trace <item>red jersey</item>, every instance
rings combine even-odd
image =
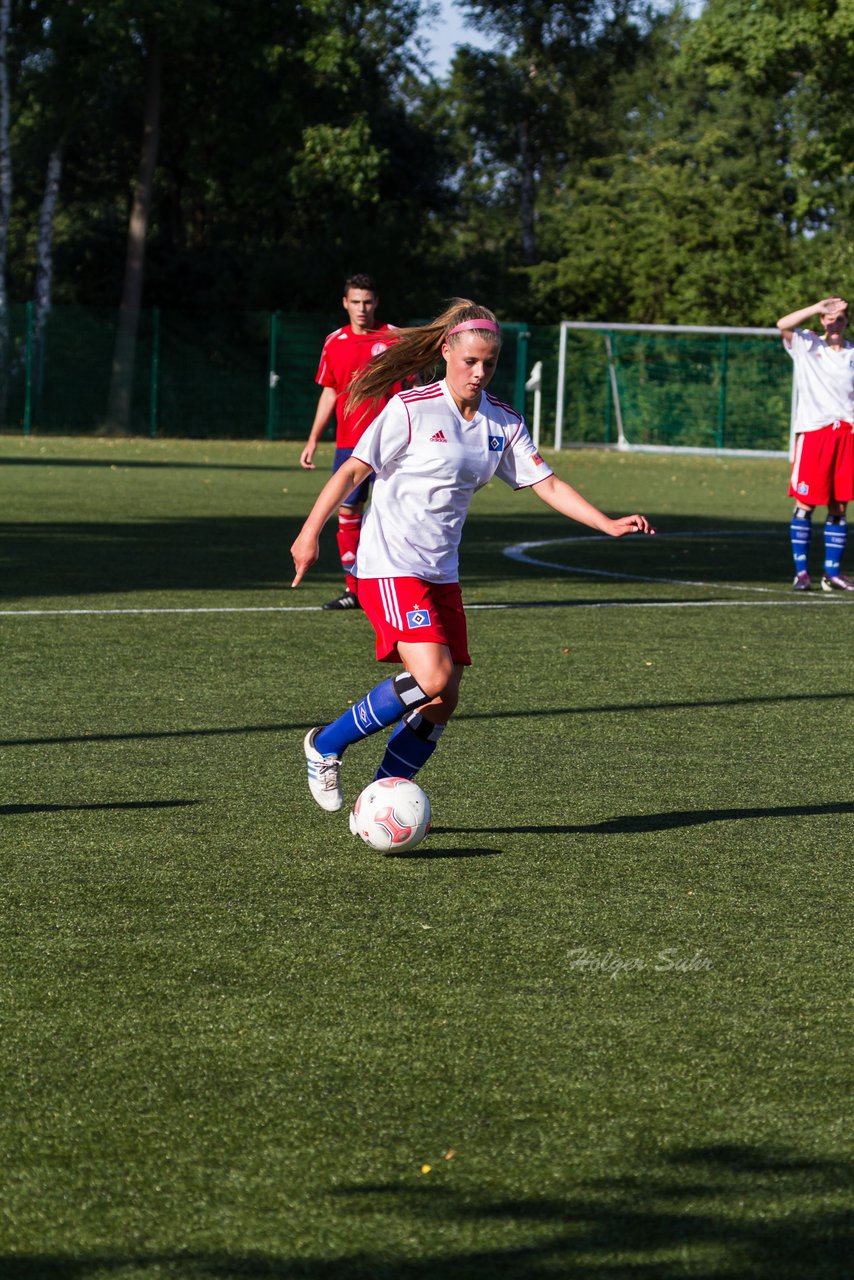
[[[382,324],[364,334],[356,334],[349,323],[330,334],[325,340],[316,379],[318,385],[331,388],[337,392],[336,413],[337,422],[336,445],[340,448],[353,448],[363,432],[388,401],[401,387],[397,384],[375,404],[366,405],[363,401],[347,414],[345,407],[350,380],[372,359],[393,343],[395,330],[392,325]]]

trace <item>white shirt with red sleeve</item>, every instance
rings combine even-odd
[[[838,351],[830,347],[826,340],[810,330],[796,329],[790,342],[784,341],[784,347],[794,361],[797,396],[795,431],[799,433],[817,430],[840,421],[854,423],[854,345],[848,342]]]
[[[483,393],[479,408],[471,422],[462,417],[444,381],[396,395],[367,429],[352,453],[375,471],[372,499],[362,525],[355,572],[358,578],[413,576],[436,584],[459,581],[458,555],[462,530],[474,492],[496,475],[514,489],[529,487],[553,473],[536,450],[521,415],[488,393]]]

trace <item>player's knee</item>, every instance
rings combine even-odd
[[[459,686],[458,682],[451,680],[434,700],[434,705],[440,708],[444,719],[451,716],[458,706],[459,700]]]
[[[814,508],[805,506],[801,504],[797,503],[794,509],[794,517],[800,519],[810,519],[812,516]]]
[[[422,674],[421,686],[432,700],[440,699],[444,705],[448,705],[448,699],[454,697],[451,682],[451,678],[453,674],[453,669],[447,670],[442,666],[436,666],[428,672]]]
[[[846,511],[846,504],[838,501],[831,501],[828,505],[828,518],[834,523],[840,523],[845,519]]]

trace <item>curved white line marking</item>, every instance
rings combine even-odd
[[[528,554],[529,549],[562,545],[614,541],[606,535],[602,534],[515,543],[503,549],[503,555],[520,563],[590,576],[598,576],[631,581],[642,581],[694,587],[710,590],[736,591],[777,594],[790,588],[749,586],[672,578],[593,569],[588,567],[548,561]],[[740,532],[727,530],[704,530],[700,531],[676,531],[664,534],[656,533],[655,538],[726,537],[740,537],[767,538],[775,536],[769,533]]]

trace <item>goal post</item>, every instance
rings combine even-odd
[[[784,352],[778,328],[634,324],[563,320],[560,325],[555,416],[555,449],[578,444],[607,444],[620,450],[644,452],[683,452],[775,457],[791,456],[795,407],[792,363]]]

